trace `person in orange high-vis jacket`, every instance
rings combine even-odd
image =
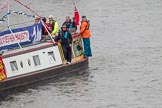
[[[91,34],[89,29],[90,25],[88,20],[87,22],[86,16],[82,16],[82,18],[80,30],[79,35],[81,35],[82,40],[83,38],[84,50],[84,57],[86,58],[87,57],[91,57],[92,55],[90,44],[90,40]]]

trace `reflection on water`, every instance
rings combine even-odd
[[[81,15],[87,15],[88,19],[90,19],[91,25],[92,36],[91,40],[93,52],[93,56],[89,62],[89,68],[85,74],[63,77],[46,83],[42,83],[38,86],[29,87],[23,91],[6,96],[0,102],[0,108],[33,108],[37,107],[44,108],[52,108],[56,107],[61,108],[162,108],[162,68],[162,0],[99,0],[94,2],[94,0],[76,0],[76,4]],[[54,14],[60,25],[61,25],[67,15],[73,16],[73,0],[41,0],[37,1],[27,0],[23,0],[39,13],[43,16],[47,16],[50,14]],[[19,21],[20,17],[14,19]],[[25,22],[28,18],[24,18]],[[14,7],[14,3],[13,5],[10,7]]]

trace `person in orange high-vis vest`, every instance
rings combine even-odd
[[[88,20],[87,22],[86,16],[82,16],[82,18],[80,30],[79,35],[81,35],[82,40],[83,38],[84,50],[84,57],[86,58],[87,57],[91,57],[92,55],[90,44],[90,40],[91,34],[89,29],[90,25]]]

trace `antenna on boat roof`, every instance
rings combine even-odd
[[[8,19],[7,23],[7,27],[8,29],[14,37],[16,40],[16,38],[13,32],[10,27],[10,21],[9,23],[10,19],[9,17],[10,9],[10,4],[8,2],[7,8],[8,6],[7,14],[8,12],[7,19]],[[17,39],[17,43],[20,48],[22,48],[19,42],[18,41]]]
[[[9,28],[9,22],[10,24],[9,20],[9,16],[10,10],[9,11],[10,6],[8,2],[7,8],[8,7],[7,13],[8,13],[7,18],[8,20],[7,25]]]
[[[54,39],[53,39],[51,34],[47,28],[42,20],[42,17],[36,12],[28,6],[25,4],[21,2],[19,1],[21,0],[15,0],[15,1],[28,9],[41,19],[41,22],[46,30],[50,36],[51,39],[53,43],[55,42]]]

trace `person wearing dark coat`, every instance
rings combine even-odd
[[[72,24],[71,20],[69,16],[66,16],[65,22],[61,25],[64,26],[62,25],[66,25],[67,28],[70,29],[72,28]]]
[[[77,28],[76,21],[75,22],[75,17],[73,17],[72,26],[72,28],[74,28],[76,32]]]
[[[64,25],[61,27],[61,31],[59,31],[58,36],[57,36],[53,39],[56,41],[60,40],[61,42],[62,47],[64,54],[65,60],[67,61],[66,64],[70,64],[71,62],[71,58],[72,50],[71,52],[72,42],[72,36],[69,31],[66,25]]]

